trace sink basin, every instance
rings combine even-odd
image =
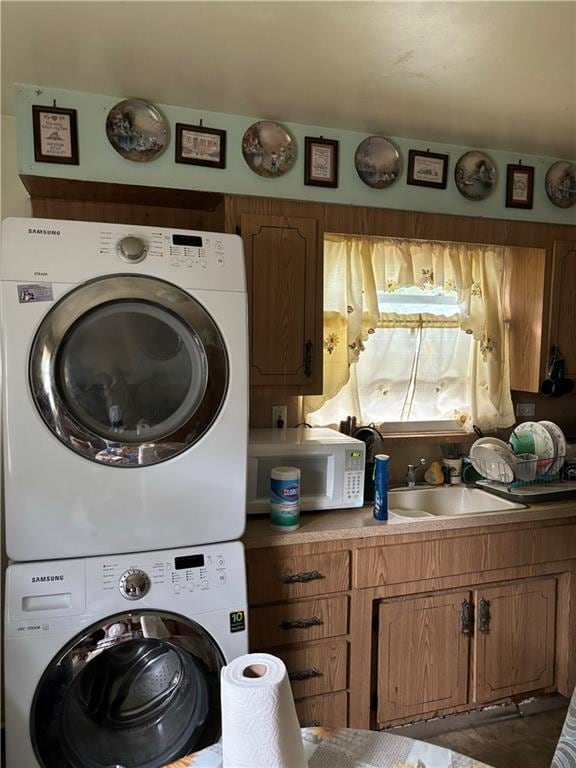
[[[442,486],[392,490],[388,496],[388,503],[389,513],[402,518],[421,518],[439,516],[459,516],[525,508],[524,504],[513,502],[496,496],[480,489],[463,486]]]

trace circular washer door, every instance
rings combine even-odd
[[[94,461],[120,466],[147,466],[167,459],[187,449],[206,433],[222,407],[228,384],[228,359],[223,339],[212,317],[193,297],[174,285],[152,277],[125,275],[115,275],[97,279],[80,286],[64,296],[49,312],[39,328],[33,342],[30,359],[30,382],[34,401],[44,421],[54,434],[72,450]]]
[[[216,742],[221,732],[220,671],[226,661],[213,638],[199,625],[176,614],[145,611],[137,613],[118,614],[90,627],[71,641],[48,666],[37,687],[31,709],[30,727],[31,739],[38,761],[43,768],[157,768]]]

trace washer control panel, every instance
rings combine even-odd
[[[106,591],[117,589],[126,600],[137,600],[145,596],[152,588],[156,595],[160,594],[176,596],[210,592],[227,584],[227,561],[225,555],[217,550],[213,553],[196,552],[178,555],[170,559],[156,559],[126,568],[125,564],[108,559],[99,566],[100,586]]]
[[[145,571],[137,568],[130,568],[123,573],[119,581],[119,590],[123,597],[129,600],[137,600],[147,594],[150,589],[151,582],[149,577]]]

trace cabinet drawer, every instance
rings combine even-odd
[[[276,650],[271,651],[285,662],[287,668],[294,697],[301,698],[308,696],[313,696],[346,689],[347,685],[348,653],[348,643],[344,640],[340,640],[311,646],[307,645],[297,650],[288,651]]]
[[[317,595],[348,590],[350,583],[349,551],[341,551],[326,554],[299,556],[287,558],[279,558],[253,562],[248,562],[248,587],[249,601],[251,605],[310,597]]]
[[[250,610],[250,644],[253,651],[271,647],[327,638],[346,634],[348,630],[348,597],[344,595],[307,601],[302,601],[277,606],[257,607]]]
[[[295,702],[297,715],[300,722],[301,727],[321,726],[329,729],[343,728],[347,727],[347,693],[344,691],[327,695],[311,697],[299,700]]]

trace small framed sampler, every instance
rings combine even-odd
[[[315,186],[336,188],[338,185],[338,160],[339,142],[335,140],[324,139],[323,137],[317,138],[305,137],[305,184]]]
[[[226,165],[226,131],[208,128],[201,126],[176,123],[176,139],[175,162],[200,166],[224,169]]]
[[[508,164],[507,169],[506,198],[506,207],[526,209],[532,209],[533,205],[533,197],[534,167],[529,166]]]
[[[412,185],[441,189],[446,189],[447,185],[447,178],[449,155],[427,152],[422,152],[415,150],[409,150],[409,156],[407,176],[407,184]]]
[[[56,107],[32,105],[33,121],[34,154],[36,162],[41,162],[78,165],[79,161],[77,123],[77,110]]]

